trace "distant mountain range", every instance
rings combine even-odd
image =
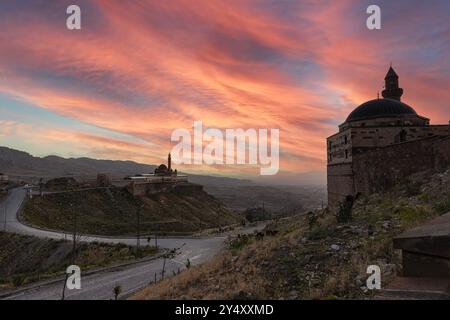
[[[152,173],[157,166],[142,164],[131,161],[105,160],[99,160],[88,158],[64,158],[57,156],[36,157],[22,151],[0,146],[0,173],[4,173],[14,177],[26,180],[33,180],[33,178],[50,178],[66,176],[95,177],[99,173],[105,173],[110,175],[114,178],[122,178],[128,175],[147,173]],[[201,175],[195,175],[189,174],[190,180],[198,184],[218,183],[230,185],[237,184],[241,185],[251,183],[249,180]]]
[[[57,156],[35,157],[25,152],[4,147],[0,147],[0,171],[13,176],[25,178],[28,177],[43,177],[78,176],[95,176],[99,172],[111,174],[115,176],[123,176],[138,173],[149,172],[153,172],[156,166],[141,164],[129,161],[98,160],[87,158],[71,158],[67,159]]]

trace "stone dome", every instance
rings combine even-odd
[[[362,104],[352,111],[347,118],[345,122],[349,122],[375,118],[394,117],[417,116],[416,112],[413,108],[408,105],[397,100],[385,98],[383,99],[376,99],[368,101]]]
[[[159,164],[158,170],[161,171],[167,171],[168,169],[168,168],[165,164],[161,164],[160,166]]]

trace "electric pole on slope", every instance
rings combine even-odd
[[[73,206],[73,202],[69,202],[69,213],[71,213],[73,218],[73,237],[72,241],[73,241],[72,247],[71,260],[71,265],[75,265],[76,255],[76,247],[77,227],[77,213]],[[66,299],[65,298],[65,293],[67,282],[69,275],[70,274],[66,273],[62,294],[62,300]]]
[[[136,256],[139,257],[140,241],[140,216],[141,210],[144,206],[144,204],[140,204],[137,209],[136,211],[137,219],[137,237],[136,242],[137,240],[136,247]]]
[[[7,209],[8,201],[9,190],[8,189],[7,194],[3,203],[4,215],[4,230],[6,233],[7,217],[7,211],[8,213]]]
[[[76,246],[77,227],[77,214],[75,209],[74,211],[73,205],[74,204],[70,203],[70,207],[73,215],[73,241],[72,252],[71,263],[72,265],[75,264]]]

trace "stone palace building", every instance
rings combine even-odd
[[[430,120],[424,116],[418,115],[412,107],[401,101],[403,89],[399,87],[399,77],[391,66],[385,77],[385,88],[382,93],[383,98],[374,99],[363,103],[350,113],[345,122],[339,125],[339,131],[333,135],[327,138],[327,174],[328,204],[330,208],[336,208],[348,195],[353,197],[360,193],[371,193],[385,189],[405,179],[413,173],[425,171],[435,172],[447,169],[450,163],[450,124],[436,125],[430,125]]]

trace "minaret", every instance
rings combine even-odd
[[[385,90],[382,91],[382,95],[383,97],[400,101],[402,99],[400,99],[403,93],[403,89],[399,87],[399,78],[397,74],[392,67],[391,65],[385,77]]]
[[[168,172],[171,172],[171,155],[169,152],[168,157]]]

